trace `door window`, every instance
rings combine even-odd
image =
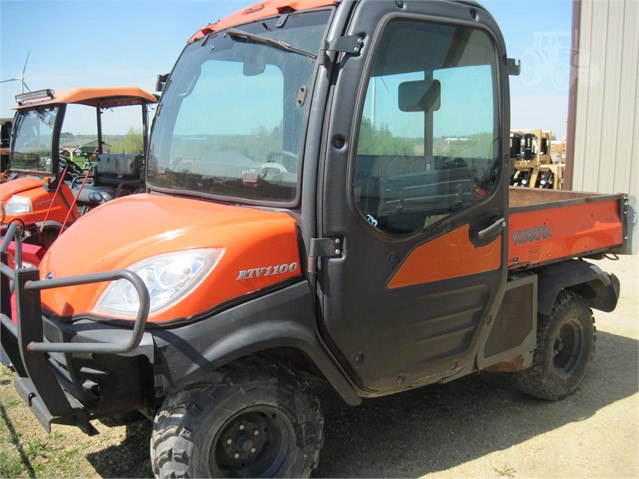
[[[390,234],[409,234],[423,229],[458,211],[462,210],[490,195],[496,184],[499,174],[499,130],[496,79],[495,49],[489,36],[483,31],[472,27],[405,20],[395,20],[388,24],[379,42],[368,81],[358,134],[354,185],[354,198],[360,213],[375,227]]]

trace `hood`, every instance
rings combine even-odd
[[[23,177],[8,181],[0,185],[0,201],[7,201],[12,196],[35,188],[42,187],[44,184],[42,180],[30,177]]]
[[[193,317],[228,301],[300,275],[297,229],[295,220],[285,213],[212,203],[205,201],[144,194],[129,196],[112,201],[84,215],[67,230],[52,246],[40,264],[41,277],[60,278],[84,274],[124,269],[139,261],[168,253],[207,248],[223,250],[221,257],[211,272],[183,299],[168,309],[149,317],[150,322],[163,322]],[[103,283],[43,291],[42,296],[45,306],[56,313],[64,316],[91,313],[108,284]]]

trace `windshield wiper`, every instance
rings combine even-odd
[[[314,60],[317,59],[317,55],[301,49],[299,49],[283,41],[274,39],[251,33],[242,30],[231,28],[226,33],[233,39],[241,39],[250,42],[274,47],[308,57]]]

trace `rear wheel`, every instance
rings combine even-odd
[[[549,317],[540,317],[538,322],[537,343],[532,367],[513,375],[513,383],[523,392],[531,396],[547,400],[560,400],[573,393],[582,381],[589,367],[595,347],[595,328],[592,313],[584,298],[572,292],[565,290],[560,293]]]
[[[155,476],[160,478],[177,477],[307,477],[317,464],[323,436],[323,422],[317,399],[312,395],[307,383],[302,380],[289,368],[282,364],[273,364],[259,358],[250,358],[231,365],[221,372],[219,380],[208,384],[201,384],[170,396],[156,416],[151,444],[151,457]]]

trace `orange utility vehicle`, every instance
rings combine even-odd
[[[623,251],[628,246],[626,196],[509,188],[509,75],[519,68],[508,58],[499,28],[486,10],[472,1],[276,0],[262,2],[202,29],[190,39],[169,76],[160,79],[164,89],[151,132],[144,194],[116,199],[80,218],[48,251],[38,269],[2,266],[2,343],[16,367],[16,388],[46,430],[53,423],[73,424],[92,432],[91,420],[139,411],[154,420],[150,451],[156,477],[306,477],[317,464],[323,440],[323,416],[309,379],[327,381],[348,404],[489,370],[512,372],[514,383],[528,394],[553,401],[573,393],[584,377],[593,355],[595,332],[590,308],[613,311],[619,294],[619,281],[588,261]],[[11,309],[10,280],[14,283],[16,308]]]
[[[137,191],[141,188],[143,180],[144,152],[115,154],[104,151],[102,116],[106,109],[139,107],[141,112],[141,123],[144,151],[147,145],[148,105],[158,102],[155,96],[137,87],[105,87],[101,88],[79,88],[59,93],[49,89],[16,95],[18,105],[14,119],[7,181],[0,185],[0,203],[3,233],[8,225],[15,222],[21,224],[26,242],[48,246],[64,228],[77,219],[80,214],[114,198]],[[89,171],[85,170],[72,160],[71,155],[62,149],[61,140],[69,105],[81,105],[95,109],[96,122],[94,132],[97,140]]]

